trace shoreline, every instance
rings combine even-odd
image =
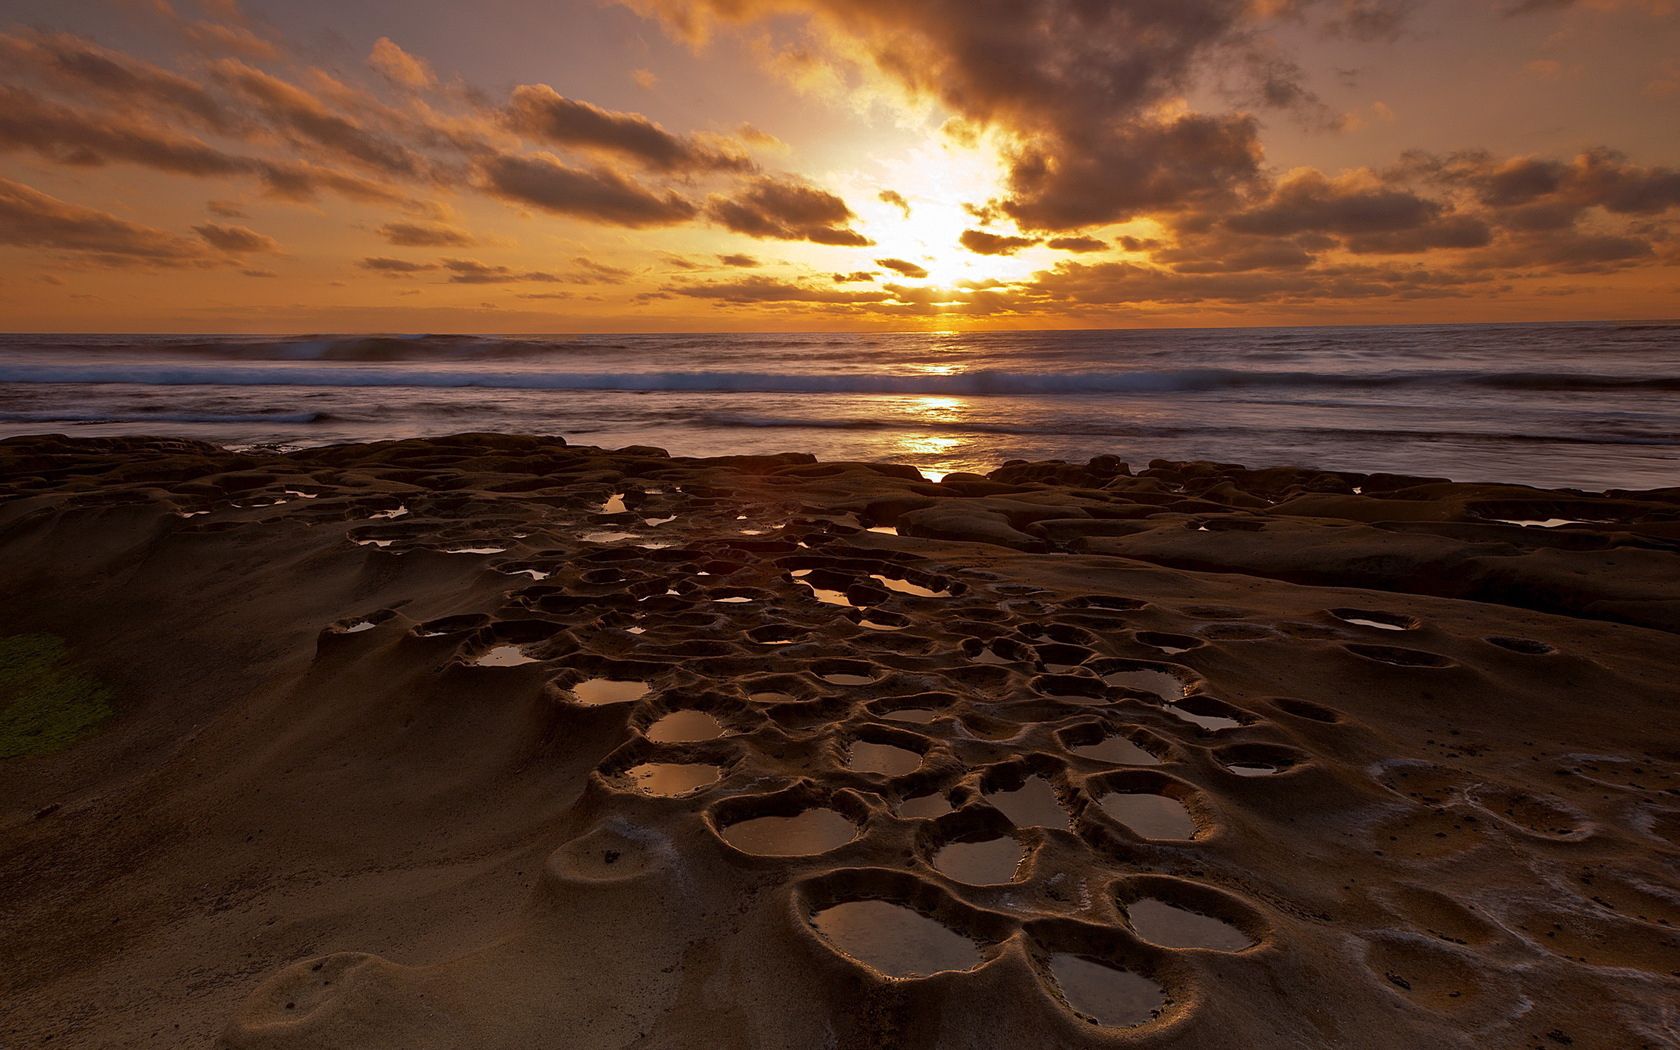
[[[519,435],[471,434],[266,454],[171,439],[30,437],[0,440],[0,639],[58,638],[35,674],[51,704],[108,693],[110,711],[51,746],[0,761],[0,992],[0,1042],[62,1046],[449,1047],[1130,1045],[1371,1046],[1663,1046],[1680,982],[1680,716],[1673,703],[1680,614],[1680,488],[1597,493],[1375,474],[1193,463],[1018,463],[930,482],[908,467],[787,455],[692,459]]]

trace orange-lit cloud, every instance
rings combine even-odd
[[[1429,304],[1455,317],[1460,303],[1552,299],[1573,291],[1598,312],[1660,302],[1680,283],[1680,153],[1633,157],[1610,147],[1482,150],[1408,121],[1419,106],[1390,83],[1350,100],[1364,74],[1328,67],[1318,51],[1414,47],[1446,13],[1411,0],[1039,0],[976,11],[966,0],[623,0],[673,38],[730,93],[679,80],[674,62],[639,45],[585,77],[519,69],[490,91],[391,31],[347,43],[339,57],[230,8],[154,7],[169,46],[96,40],[49,28],[0,28],[0,308],[23,324],[51,324],[44,300],[74,318],[69,298],[6,295],[21,272],[114,289],[108,323],[166,324],[213,285],[221,302],[251,302],[251,325],[284,325],[286,304],[329,296],[345,316],[482,318],[487,300],[524,324],[689,327],[884,325],[941,318],[1020,325],[1196,321],[1195,309],[1261,319]],[[1589,60],[1556,44],[1589,24],[1649,35],[1680,25],[1662,0],[1487,0],[1476,8],[1503,33],[1558,31],[1513,43],[1503,65],[1518,90],[1565,90],[1595,73]],[[1638,69],[1623,104],[1672,117],[1672,58]],[[779,82],[796,101],[778,109],[714,111],[687,99],[759,96]],[[1277,143],[1308,144],[1335,162],[1280,159]],[[394,302],[421,289],[430,314]],[[1585,123],[1574,141],[1598,142],[1598,127]]]

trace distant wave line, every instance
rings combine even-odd
[[[1359,374],[1292,371],[1258,371],[1214,368],[1101,372],[1021,372],[981,370],[948,374],[914,373],[634,372],[630,373],[280,366],[54,365],[0,363],[0,382],[27,384],[100,384],[170,386],[240,386],[450,388],[700,393],[871,394],[926,396],[1071,396],[1208,392],[1249,387],[1284,388],[1384,388],[1406,386],[1462,386],[1536,390],[1627,390],[1680,391],[1680,376],[1637,376],[1558,372],[1404,371]]]

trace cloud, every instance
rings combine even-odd
[[[806,285],[767,277],[752,276],[735,281],[680,286],[668,289],[676,294],[693,298],[714,299],[732,303],[804,303],[849,304],[882,302],[892,297],[890,293],[883,291],[851,292]]]
[[[211,200],[206,202],[206,210],[217,217],[232,219],[247,218],[245,211],[238,202],[223,200]]]
[[[908,200],[896,191],[889,189],[880,192],[877,198],[883,202],[899,208],[906,219],[911,218],[912,210]]]
[[[968,250],[977,254],[996,256],[1001,255],[1012,255],[1021,250],[1039,243],[1037,238],[1001,235],[975,229],[965,230],[959,239],[962,246]]]
[[[1386,187],[1368,172],[1358,171],[1333,179],[1308,168],[1289,173],[1265,200],[1225,219],[1225,226],[1238,232],[1278,236],[1312,231],[1349,235],[1386,233],[1415,229],[1441,216],[1445,206],[1405,190]]]
[[[424,164],[411,149],[362,126],[356,121],[334,112],[317,97],[293,84],[234,59],[221,59],[212,64],[212,74],[216,81],[254,105],[257,113],[273,128],[290,137],[296,144],[321,149],[325,154],[393,176],[414,177],[421,173]]]
[[[634,270],[608,265],[583,257],[577,257],[573,261],[579,270],[565,278],[572,283],[597,283],[622,284],[634,276]]]
[[[726,266],[738,268],[756,268],[761,265],[760,261],[751,255],[736,253],[722,254],[717,256],[720,263]]]
[[[648,189],[615,172],[601,168],[587,170],[570,167],[549,153],[520,156],[504,154],[487,159],[481,167],[485,191],[504,199],[531,205],[546,211],[602,223],[637,228],[675,225],[695,218],[699,207],[674,192],[659,193]]]
[[[748,158],[700,144],[695,139],[676,136],[640,114],[609,111],[589,103],[562,96],[547,84],[521,85],[514,90],[506,115],[507,124],[521,135],[553,145],[614,153],[657,171],[750,171],[754,166]]]
[[[182,24],[181,30],[186,39],[203,53],[234,55],[254,61],[270,61],[279,57],[279,48],[272,42],[244,27],[204,20]]]
[[[0,85],[0,149],[28,149],[48,159],[67,165],[91,166],[119,159],[178,174],[205,176],[247,173],[253,166],[248,160],[223,152],[198,139],[157,128],[138,118],[119,113],[95,114],[54,103],[23,89]]]
[[[1104,240],[1094,237],[1082,235],[1074,235],[1052,238],[1046,242],[1047,246],[1056,250],[1078,253],[1088,253],[1106,250],[1110,245]]]
[[[855,215],[840,197],[805,183],[786,178],[760,177],[734,196],[714,196],[708,203],[707,214],[728,229],[758,238],[811,241],[818,244],[842,246],[868,246],[874,242],[849,227]]]
[[[876,259],[876,264],[910,278],[924,278],[928,277],[928,271],[923,267],[913,262],[894,258]]]
[[[475,243],[475,239],[467,232],[446,224],[418,222],[393,222],[382,225],[377,232],[390,244],[406,247],[465,247]]]
[[[85,98],[95,98],[128,114],[159,110],[182,117],[203,127],[225,132],[239,128],[242,120],[209,90],[191,79],[68,33],[20,32],[0,35],[0,53],[14,74],[27,73],[57,88]]]
[[[413,90],[423,90],[436,84],[435,74],[425,61],[408,53],[389,38],[381,36],[374,44],[368,58],[368,64],[394,85]]]
[[[174,264],[201,260],[206,256],[202,244],[162,230],[134,223],[98,210],[62,201],[25,185],[0,177],[0,244],[77,253],[113,264],[142,262]]]
[[[253,253],[280,253],[280,245],[273,238],[245,227],[215,224],[205,224],[193,227],[194,231],[210,245],[222,251],[236,254]]]
[[[449,273],[448,283],[477,285],[533,282],[546,283],[555,283],[562,280],[554,274],[537,271],[516,271],[507,266],[487,264],[473,259],[450,258],[441,261],[441,268]]]
[[[367,257],[358,261],[357,265],[361,268],[388,276],[410,275],[440,269],[437,263],[422,263],[388,257]]]
[[[1062,0],[990,5],[978,16],[969,0],[926,0],[914,4],[848,0],[622,0],[643,13],[661,19],[679,38],[701,42],[721,24],[756,23],[771,55],[803,54],[805,71],[814,65],[839,71],[861,64],[912,99],[935,102],[959,118],[957,127],[997,131],[1005,138],[1009,193],[1001,208],[1028,229],[1063,230],[1125,220],[1149,210],[1184,209],[1216,200],[1259,176],[1258,126],[1243,114],[1163,114],[1163,104],[1181,96],[1197,70],[1222,53],[1239,54],[1252,47],[1259,6],[1240,0],[1111,0]],[[805,27],[789,26],[788,14],[804,15]]]

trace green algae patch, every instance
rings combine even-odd
[[[68,667],[68,652],[62,640],[42,633],[0,637],[0,759],[45,754],[62,750],[113,714],[111,689],[92,677]]]

